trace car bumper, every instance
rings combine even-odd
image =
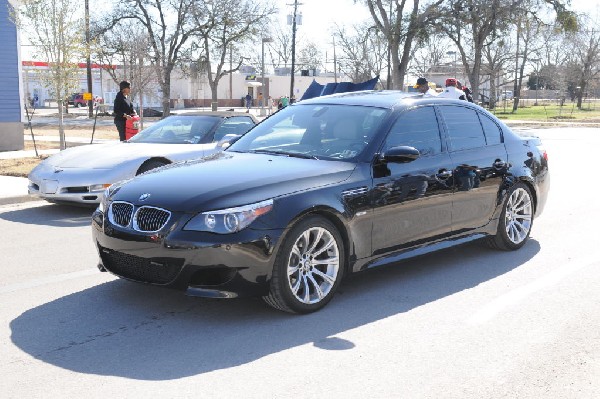
[[[43,186],[45,183],[37,184],[29,180],[28,191],[29,194],[51,202],[58,202],[84,204],[97,205],[101,201],[104,190],[92,191],[89,190],[89,186],[58,187],[57,183],[51,182],[52,186],[56,184],[56,188],[52,188],[48,189]]]
[[[96,205],[100,203],[106,186],[119,180],[125,176],[117,175],[110,169],[87,169],[69,168],[56,173],[53,167],[49,166],[35,168],[29,175],[28,190],[28,194],[53,202],[84,204]]]
[[[242,296],[259,296],[267,294],[274,260],[275,247],[284,230],[259,231],[247,229],[234,234],[222,235],[181,230],[178,225],[183,226],[187,220],[174,221],[163,229],[166,233],[143,233],[111,224],[98,209],[92,217],[93,236],[100,258],[99,269],[108,271],[121,278],[181,290],[192,296],[227,298]]]

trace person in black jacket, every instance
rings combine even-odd
[[[123,81],[119,83],[120,90],[115,97],[114,104],[114,122],[119,134],[120,141],[125,141],[126,139],[125,128],[127,119],[131,119],[132,115],[136,115],[133,104],[129,98],[129,96],[131,89],[131,84],[127,81]]]

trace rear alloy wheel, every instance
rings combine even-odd
[[[341,280],[343,274],[344,256],[343,242],[339,233],[334,225],[322,217],[309,217],[293,227],[283,243],[275,262],[269,295],[262,298],[271,306],[280,310],[292,313],[309,313],[321,309],[330,301]]]
[[[493,248],[505,250],[516,250],[523,246],[528,239],[531,231],[534,215],[534,207],[530,190],[524,183],[516,183],[509,191],[505,201],[498,225],[498,230],[496,235],[488,239],[488,243]]]

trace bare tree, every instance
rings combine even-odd
[[[404,79],[412,54],[413,42],[423,30],[427,28],[438,15],[438,8],[445,0],[435,0],[427,4],[422,3],[418,0],[412,0],[412,6],[407,5],[406,0],[399,1],[395,0],[363,0],[368,7],[376,27],[384,35],[388,42],[392,67],[393,89],[403,89]],[[402,52],[399,51],[402,44]]]
[[[212,97],[212,109],[216,111],[218,104],[218,97],[217,90],[220,79],[230,73],[238,70],[245,59],[238,55],[235,65],[230,68],[226,68],[228,51],[232,47],[243,46],[244,43],[251,43],[252,39],[260,43],[262,31],[263,22],[276,12],[276,8],[267,2],[263,3],[249,0],[221,0],[217,2],[196,2],[191,14],[196,30],[194,34],[199,46],[202,50],[202,63],[207,75]]]
[[[490,90],[488,100],[490,109],[494,109],[499,95],[499,89],[501,85],[505,84],[505,80],[509,63],[513,58],[511,43],[503,39],[493,43],[483,48],[483,53],[485,64],[484,69],[489,75]],[[483,101],[484,104],[486,101],[485,97],[480,92],[480,97]]]
[[[291,53],[292,33],[290,29],[285,29],[280,25],[275,25],[275,29],[271,32],[271,36],[274,41],[269,48],[270,57],[275,68],[291,66]],[[297,39],[297,45],[301,45],[302,41],[301,37]]]
[[[323,67],[323,57],[321,52],[317,45],[313,42],[308,42],[304,47],[300,49],[299,54],[299,58],[297,63],[300,70],[315,70],[319,69]]]
[[[18,9],[13,9],[11,13],[14,21],[22,30],[27,30],[31,42],[34,47],[34,55],[49,63],[47,69],[38,71],[41,83],[52,93],[58,104],[60,149],[66,149],[65,135],[63,121],[63,104],[67,101],[68,95],[79,87],[79,67],[77,61],[84,55],[83,38],[80,32],[83,32],[83,21],[81,13],[76,3],[68,0],[24,0]],[[27,29],[34,26],[36,29]]]
[[[470,83],[474,98],[479,98],[480,79],[484,48],[499,39],[498,32],[505,29],[506,25],[510,22],[511,16],[518,10],[518,6],[522,4],[524,0],[493,0],[489,1],[479,0],[455,0],[447,3],[443,8],[443,18],[438,20],[437,27],[449,37],[455,44],[465,71]]]
[[[349,33],[344,26],[335,25],[334,36],[339,44],[341,54],[338,58],[337,62],[342,73],[348,76],[355,82],[365,81],[380,75],[386,63],[387,53],[387,43],[381,33],[376,28],[365,23],[352,26]]]
[[[131,98],[140,105],[141,126],[143,129],[143,112],[145,95],[157,92],[158,86],[155,71],[148,57],[151,49],[147,31],[140,25],[126,27],[122,24],[118,24],[110,30],[96,36],[92,50],[95,57],[100,63],[103,71],[109,75],[116,84],[123,80],[129,80],[132,84]]]
[[[535,53],[541,49],[541,45],[537,40],[542,29],[542,22],[525,12],[518,15],[515,20],[516,34],[516,42],[514,59],[515,65],[514,64],[513,101],[513,112],[517,111],[524,78],[525,66],[529,63],[531,58],[533,58]]]
[[[171,78],[173,70],[179,63],[180,53],[192,35],[198,32],[200,27],[196,25],[190,15],[198,2],[194,0],[124,0],[115,4],[114,11],[104,22],[100,32],[107,31],[126,20],[132,20],[142,25],[148,34],[149,50],[147,57],[154,70],[159,87],[160,85],[163,115],[167,117],[170,113],[170,100]]]
[[[438,33],[434,33],[419,38],[414,47],[413,58],[409,66],[409,70],[415,75],[420,76],[425,76],[434,68],[442,64],[447,52],[448,47],[448,40],[445,36]]]
[[[588,87],[592,81],[600,76],[600,30],[597,30],[598,22],[590,19],[591,18],[581,17],[581,29],[576,33],[572,33],[568,34],[566,42],[571,50],[567,59],[567,65],[569,65],[573,81],[576,84],[574,94],[577,100],[577,107],[581,109],[582,105],[582,101]]]

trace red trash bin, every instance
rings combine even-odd
[[[139,132],[139,124],[140,118],[137,114],[131,117],[131,118],[126,120],[125,131],[125,139],[128,140]]]

